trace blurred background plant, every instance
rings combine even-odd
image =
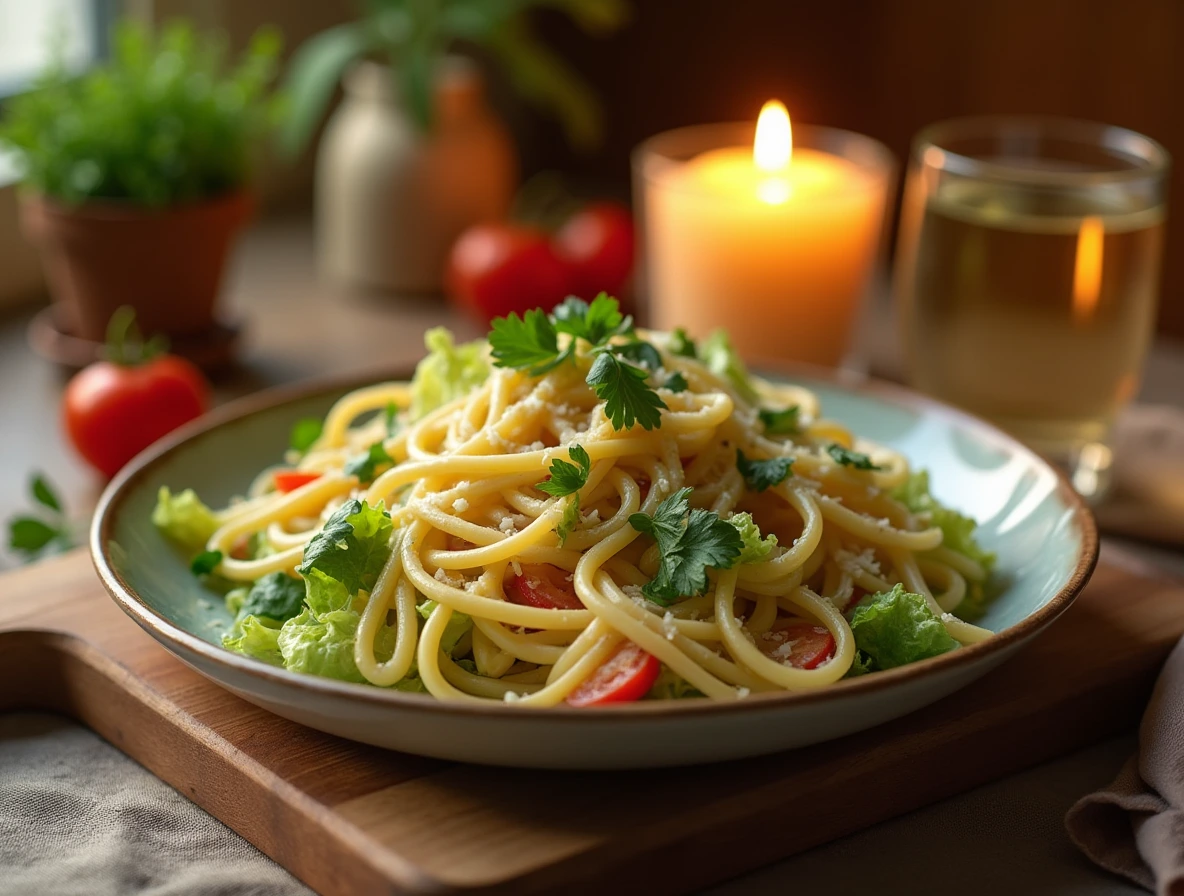
[[[627,21],[630,11],[626,0],[367,0],[361,19],[329,28],[306,42],[295,54],[286,83],[291,100],[291,112],[282,131],[282,144],[291,152],[299,151],[309,139],[330,101],[344,71],[359,59],[376,55],[389,64],[401,96],[414,122],[425,132],[435,121],[433,80],[444,56],[459,49],[479,50],[503,69],[513,87],[524,97],[558,118],[570,142],[578,148],[596,147],[602,136],[602,113],[594,92],[573,68],[535,37],[526,15],[532,8],[551,8],[563,12],[585,31],[599,36],[614,31]]]
[[[114,29],[111,58],[81,75],[70,74],[60,54],[28,91],[9,100],[0,126],[0,142],[16,151],[25,184],[48,197],[71,205],[96,200],[121,200],[145,206],[164,206],[217,196],[237,189],[250,179],[256,148],[279,121],[283,104],[270,88],[277,72],[280,37],[275,29],[258,30],[236,65],[229,60],[222,37],[197,31],[185,21],[165,26],[157,36],[135,22],[122,22]]]

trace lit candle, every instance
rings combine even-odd
[[[740,353],[755,361],[796,360],[834,366],[847,350],[853,321],[874,274],[892,166],[891,157],[879,143],[847,132],[808,128],[809,142],[827,147],[794,145],[789,116],[781,102],[766,103],[750,145],[727,145],[696,152],[684,161],[668,148],[671,141],[703,144],[692,128],[655,138],[639,152],[639,173],[643,179],[646,253],[650,315],[656,329],[682,327],[698,338],[719,327],[727,329]]]

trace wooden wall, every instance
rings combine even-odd
[[[636,0],[633,25],[613,38],[592,41],[559,19],[545,18],[543,28],[595,85],[605,100],[610,130],[604,149],[591,158],[572,159],[551,127],[536,125],[528,161],[535,166],[572,166],[616,183],[627,183],[629,150],[645,137],[670,127],[692,123],[754,118],[765,98],[780,97],[798,120],[850,128],[885,141],[903,161],[913,134],[925,124],[951,116],[975,113],[1040,113],[1084,117],[1129,127],[1158,139],[1172,152],[1184,158],[1184,0]],[[1160,328],[1184,337],[1184,225],[1169,219]],[[1184,176],[1175,177],[1170,207],[1184,215]]]

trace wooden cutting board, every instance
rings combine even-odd
[[[210,812],[324,895],[469,891],[514,892],[633,890],[672,892],[707,885],[1068,752],[1136,725],[1162,661],[1184,630],[1184,584],[1160,578],[1123,556],[1105,553],[1092,582],[1061,621],[1004,667],[950,698],[896,722],[831,743],[763,758],[698,768],[630,773],[573,773],[518,771],[467,766],[385,752],[324,735],[271,715],[221,690],[175,659],[134,624],[104,593],[86,555],[80,552],[0,576],[0,711],[33,708],[62,712],[86,725]]]

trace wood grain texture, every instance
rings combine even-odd
[[[618,773],[558,773],[479,768],[390,753],[324,735],[271,715],[216,687],[175,659],[128,619],[103,592],[85,554],[77,553],[0,577],[0,674],[9,685],[0,695],[0,711],[33,708],[60,712],[78,719],[251,841],[323,895],[379,893],[602,891],[606,888],[668,893],[703,886],[1068,752],[1136,724],[1162,660],[1184,631],[1184,586],[1110,553],[1072,609],[1045,635],[1005,666],[951,698],[896,722],[828,744],[757,759],[697,768]]]

